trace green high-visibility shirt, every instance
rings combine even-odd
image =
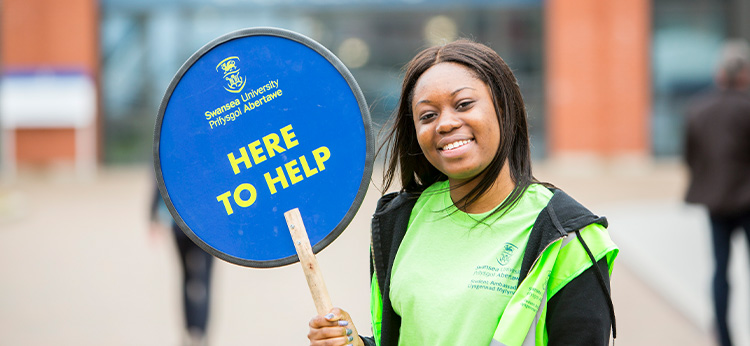
[[[500,318],[517,286],[521,263],[531,229],[540,211],[546,206],[553,194],[550,190],[538,184],[532,184],[524,193],[516,205],[503,216],[495,215],[483,222],[479,222],[492,212],[480,214],[468,214],[453,207],[450,197],[448,181],[434,184],[422,193],[412,211],[407,232],[399,248],[394,262],[391,279],[390,298],[395,312],[401,316],[400,345],[488,345],[492,339]]]

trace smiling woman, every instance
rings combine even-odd
[[[455,186],[452,196],[453,200],[461,200],[467,193],[471,181],[490,166],[500,144],[500,128],[498,118],[489,89],[485,83],[480,80],[467,68],[457,63],[445,62],[429,68],[420,78],[414,89],[412,114],[418,142],[423,154],[433,167],[447,176],[451,186]],[[491,194],[493,200],[478,209],[471,205],[461,205],[468,211],[476,213],[489,211],[499,204],[510,191],[513,185],[507,170],[503,170],[496,178],[496,183],[493,187],[501,190]]]
[[[383,147],[389,163],[382,179],[385,192],[399,175],[402,191],[382,196],[372,220],[371,269],[372,285],[371,304],[373,337],[360,336],[347,312],[335,307],[327,316],[315,316],[310,322],[310,345],[607,345],[611,330],[615,336],[614,311],[609,293],[609,277],[618,249],[608,236],[606,219],[595,215],[559,189],[536,180],[532,174],[526,112],[519,86],[508,65],[491,48],[465,39],[423,50],[407,66],[399,102]]]
[[[525,107],[518,83],[507,64],[489,47],[467,41],[457,41],[448,45],[429,48],[417,55],[408,66],[401,92],[402,96],[386,144],[381,148],[387,148],[388,168],[384,173],[384,191],[392,184],[396,173],[400,169],[402,186],[407,190],[422,191],[437,181],[453,178],[451,196],[456,206],[465,211],[481,212],[502,204],[496,211],[507,211],[534,179],[531,172],[530,148]],[[446,153],[443,146],[467,139],[472,142],[462,151]],[[495,190],[490,199],[472,209],[472,204],[479,202],[482,191]],[[425,148],[428,136],[439,141],[432,145],[441,145],[440,150]],[[451,164],[460,171],[442,170],[443,164]],[[460,156],[472,147],[477,149]]]

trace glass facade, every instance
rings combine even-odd
[[[203,45],[222,35],[241,28],[264,26],[280,27],[301,33],[321,43],[339,57],[350,69],[365,94],[376,127],[384,123],[397,102],[403,65],[421,48],[458,37],[468,37],[487,44],[500,53],[515,72],[527,104],[534,158],[546,157],[544,65],[544,8],[541,0],[476,0],[459,3],[447,0],[365,0],[356,2],[335,0],[236,1],[232,0],[102,0],[101,8],[102,83],[105,137],[104,156],[107,163],[147,162],[151,160],[153,123],[166,87],[183,62]],[[657,157],[673,157],[681,154],[683,121],[686,106],[694,95],[712,86],[714,69],[721,43],[727,36],[749,35],[750,24],[742,24],[747,17],[736,12],[750,9],[742,0],[706,0],[686,2],[679,0],[652,0],[652,107],[650,135],[653,155]]]
[[[722,43],[727,34],[728,23],[725,19],[726,1],[696,1],[688,4],[678,0],[656,0],[654,4],[652,50],[652,85],[653,99],[652,130],[652,150],[654,155],[658,157],[678,156],[682,153],[684,122],[685,113],[692,98],[698,94],[712,88],[715,69]]]
[[[181,64],[203,45],[222,35],[241,28],[264,26],[279,27],[301,33],[319,42],[339,57],[349,68],[365,94],[377,130],[385,122],[397,103],[403,67],[421,48],[461,37],[468,37],[489,45],[501,55],[516,73],[529,110],[535,157],[544,155],[543,31],[541,3],[533,1],[470,2],[463,6],[447,5],[445,1],[399,2],[366,2],[362,5],[335,6],[311,1],[296,1],[290,6],[247,4],[218,5],[193,1],[187,6],[158,5],[160,3],[105,1],[102,5],[102,29],[103,85],[105,136],[105,162],[110,163],[144,162],[150,160],[154,120],[166,88]]]

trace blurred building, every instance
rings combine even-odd
[[[151,158],[153,127],[159,104],[172,77],[190,55],[212,39],[237,29],[260,26],[280,27],[303,33],[329,48],[350,68],[370,104],[375,125],[383,124],[397,101],[402,67],[422,47],[466,36],[492,46],[515,71],[528,106],[535,158],[647,158],[679,155],[681,149],[682,115],[685,101],[695,93],[710,86],[718,47],[726,37],[750,37],[750,2],[741,0],[640,0],[618,1],[582,0],[365,0],[355,1],[333,0],[68,0],[4,0],[0,2],[0,61],[2,72],[0,99],[2,169],[67,162],[86,171],[93,161],[108,163],[148,162]]]
[[[69,166],[82,175],[89,175],[94,172],[99,155],[97,151],[102,120],[98,111],[98,84],[100,71],[99,32],[99,8],[96,0],[51,1],[47,0],[5,0],[0,3],[0,143],[2,155],[2,168],[7,173],[14,174],[17,165],[30,166]]]

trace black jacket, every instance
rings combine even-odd
[[[602,259],[564,287],[548,302],[546,322],[549,338],[549,345],[608,345],[610,326],[614,327],[614,314],[609,293],[609,273],[606,259]],[[375,272],[382,297],[383,305],[381,332],[381,346],[394,346],[398,344],[401,319],[393,310],[389,295],[391,271],[398,248],[405,235],[411,212],[420,194],[402,192],[387,194],[380,199],[372,219],[371,276]],[[547,207],[542,210],[536,220],[529,239],[522,264],[519,284],[526,276],[534,261],[548,245],[561,237],[593,223],[598,223],[607,227],[606,217],[598,217],[560,190],[553,190],[554,194]],[[375,345],[373,337],[361,337],[367,346]]]
[[[740,91],[725,90],[712,93],[701,98],[690,106],[686,127],[685,156],[690,172],[690,182],[686,198],[686,202],[704,204],[713,215],[735,215],[750,212],[750,96]]]

